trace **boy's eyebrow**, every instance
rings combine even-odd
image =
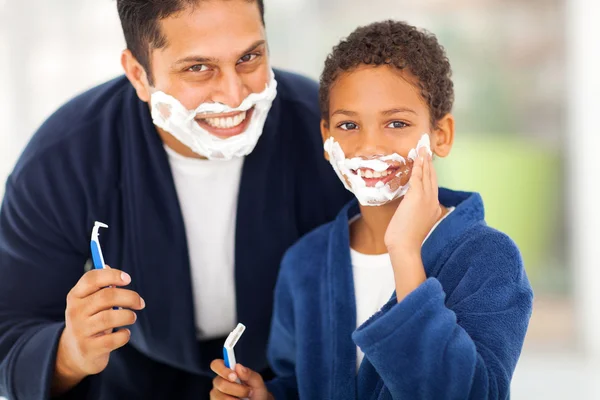
[[[199,55],[192,55],[194,56],[189,56],[182,59],[176,61],[173,66],[176,66],[192,62],[199,63],[217,63],[218,59],[210,57],[206,57]],[[256,49],[262,45],[263,45],[267,42],[263,39],[262,39],[253,43],[245,50],[241,53],[240,58]]]
[[[331,114],[332,116],[338,114],[349,116],[355,116],[358,114],[355,112],[343,109],[338,109]]]
[[[384,111],[381,114],[386,116],[398,113],[406,112],[411,113],[416,115],[417,113],[413,110],[409,108],[401,107],[400,108],[396,108]]]

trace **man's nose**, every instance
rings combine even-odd
[[[218,89],[213,96],[213,101],[225,104],[232,108],[235,108],[239,106],[246,96],[246,91],[245,86],[241,77],[236,71],[224,71],[220,76],[218,84]]]

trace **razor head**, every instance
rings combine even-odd
[[[237,343],[244,332],[246,328],[244,324],[238,323],[237,327],[230,333],[225,342],[225,347],[229,349],[233,349],[233,348]]]

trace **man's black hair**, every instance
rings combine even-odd
[[[146,71],[151,85],[152,83],[152,77],[150,61],[150,54],[152,49],[160,49],[167,45],[166,39],[160,30],[159,20],[167,18],[187,8],[196,6],[201,0],[117,0],[117,7],[127,47]],[[256,1],[258,5],[263,25],[264,25],[264,4],[263,0],[246,0],[251,2]]]

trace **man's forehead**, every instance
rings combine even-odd
[[[230,0],[232,1],[207,1],[191,10],[186,10],[159,22],[160,30],[166,41],[166,47],[157,50],[176,58],[191,57],[195,56],[209,58],[225,58],[243,52],[259,42],[265,40],[265,33],[259,10],[255,2]]]

